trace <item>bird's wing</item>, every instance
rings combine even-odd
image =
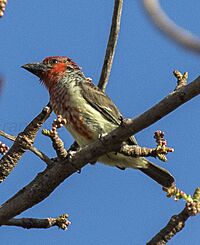
[[[82,95],[87,102],[93,107],[101,113],[105,118],[111,122],[116,125],[120,125],[121,121],[120,120],[122,116],[118,109],[112,101],[107,95],[91,82],[90,82],[85,81],[80,84],[82,89]]]
[[[93,107],[97,110],[108,120],[112,123],[119,126],[121,124],[122,116],[122,115],[118,109],[109,97],[101,90],[90,81],[89,81],[80,82],[80,83],[82,94],[82,95],[87,102]],[[137,144],[137,142],[134,136],[131,136],[128,140],[129,144]]]

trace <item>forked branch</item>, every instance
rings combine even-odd
[[[24,130],[24,131],[19,134],[18,135],[12,146],[2,158],[0,161],[0,182],[4,181],[14,168],[24,153],[31,148],[34,142],[37,133],[40,128],[50,115],[52,110],[51,109],[49,105],[45,106],[42,111]]]

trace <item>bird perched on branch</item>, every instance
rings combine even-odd
[[[78,143],[81,148],[97,140],[99,136],[110,132],[120,125],[122,116],[117,107],[107,95],[92,83],[91,79],[86,78],[78,65],[69,58],[64,56],[54,56],[45,58],[42,62],[23,65],[22,67],[40,78],[49,92],[51,105],[55,113],[61,116],[67,120],[66,127],[67,129]],[[164,187],[170,187],[174,182],[173,176],[166,170],[150,162],[145,157],[134,157],[126,156],[120,153],[111,152],[100,157],[98,161],[108,165],[115,166],[122,168],[130,168],[139,169]],[[126,143],[129,145],[138,145],[134,137],[130,137]]]

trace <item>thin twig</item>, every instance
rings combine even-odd
[[[68,153],[64,146],[64,142],[62,140],[59,136],[57,131],[53,132],[52,130],[43,129],[42,132],[42,134],[50,138],[52,142],[52,145],[54,149],[56,152],[57,156],[60,160],[66,158],[66,157]]]
[[[123,155],[135,157],[149,157],[149,156],[157,158],[155,157],[157,157],[162,161],[167,161],[166,155],[170,152],[174,152],[174,149],[170,147],[167,146],[167,142],[165,138],[164,137],[164,132],[158,130],[154,133],[154,137],[155,139],[157,144],[156,148],[152,148],[142,147],[138,145],[132,145],[125,143],[122,144],[120,148],[119,152],[123,154]],[[123,124],[123,119],[122,122]]]
[[[60,160],[65,159],[68,153],[64,146],[64,142],[62,140],[59,136],[57,130],[57,129],[62,127],[62,126],[66,124],[67,120],[60,115],[57,115],[57,119],[54,120],[52,125],[52,129],[51,130],[43,129],[42,131],[43,135],[47,136],[51,139],[53,147],[57,154],[57,156]]]
[[[101,156],[109,152],[118,150],[123,141],[132,135],[148,127],[191,99],[200,94],[200,76],[195,81],[172,93],[167,96],[157,104],[136,118],[127,120],[119,127],[95,142],[83,148],[76,153],[62,161],[58,161],[50,167],[48,167],[42,172],[37,175],[34,180],[3,204],[1,205],[0,212],[0,224],[4,224],[6,220],[8,220],[14,217],[48,197],[58,185],[59,185],[67,178],[82,168],[89,162],[95,161]]]
[[[33,146],[31,146],[29,150],[35,154],[37,156],[48,165],[50,165],[52,162],[50,158],[45,154],[41,151],[35,147]],[[8,139],[12,141],[15,141],[16,137],[7,133],[3,132],[5,131],[0,130],[0,136],[1,136]]]
[[[143,0],[143,4],[145,8],[155,25],[170,38],[189,50],[194,51],[192,52],[200,53],[200,39],[192,34],[188,31],[178,26],[170,19],[169,18],[161,8],[159,2],[159,0]]]
[[[178,70],[174,70],[173,73],[174,75],[177,79],[177,85],[174,90],[175,91],[181,88],[186,85],[187,85],[188,73],[189,72],[184,72],[184,74],[183,74],[179,71]]]
[[[16,137],[14,136],[4,132],[5,131],[0,130],[0,136],[1,136],[12,141],[15,141]]]
[[[108,80],[111,70],[117,42],[120,28],[120,23],[122,11],[123,4],[123,0],[115,0],[114,9],[113,13],[112,22],[109,38],[108,42],[105,56],[101,74],[100,79],[98,85],[98,87],[105,91]]]
[[[68,218],[68,214],[64,214],[56,218],[47,218],[43,219],[35,218],[13,218],[9,220],[2,225],[9,226],[15,226],[27,229],[36,228],[50,228],[54,226],[56,226],[61,229],[66,230],[71,223],[67,218]]]
[[[163,245],[167,243],[177,232],[181,231],[184,227],[185,223],[190,216],[186,208],[185,208],[177,215],[175,215],[170,218],[170,220],[166,226],[157,234],[146,244],[148,245]]]
[[[138,145],[131,145],[126,144],[122,145],[119,152],[123,154],[123,155],[135,157],[150,157],[148,156],[155,157],[155,158],[160,156],[158,155],[165,155],[169,152],[173,152],[173,150],[174,149],[165,147],[163,148],[153,148],[141,147]],[[160,159],[159,157],[160,160],[165,161],[168,159]]]
[[[31,146],[29,150],[35,154],[37,156],[49,166],[52,164],[52,160],[45,154],[34,146]]]
[[[30,150],[30,148],[33,144],[37,133],[40,128],[50,115],[52,110],[51,109],[49,103],[47,106],[43,108],[42,112],[36,117],[32,121],[24,130],[24,131],[19,134],[18,135],[12,146],[9,150],[2,158],[0,161],[0,182],[4,181],[5,179],[11,172],[17,164],[20,159],[24,153],[28,150]]]

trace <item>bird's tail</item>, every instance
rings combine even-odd
[[[165,169],[158,166],[150,162],[146,159],[143,160],[147,161],[145,165],[146,165],[145,168],[137,168],[141,171],[158,183],[164,187],[168,188],[168,187],[172,186],[175,181],[174,177]]]

